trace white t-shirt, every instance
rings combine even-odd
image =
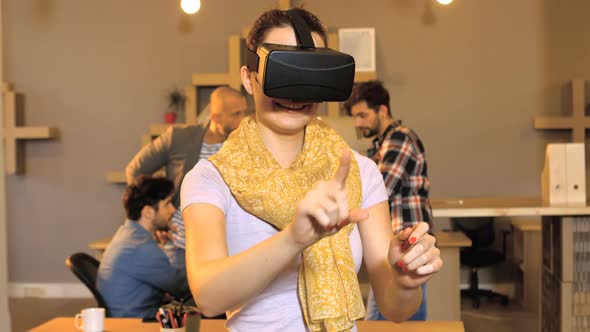
[[[173,237],[173,242],[175,246],[180,248],[185,249],[185,229],[184,222],[182,218],[182,214],[180,209],[175,211],[172,217],[171,223],[176,231],[171,233]],[[201,146],[200,154],[198,159],[207,159],[219,151],[223,143],[208,144],[203,142]],[[185,264],[182,264],[183,269]]]
[[[247,249],[276,234],[277,230],[267,223],[248,213],[240,207],[215,167],[207,160],[200,160],[190,172],[185,176],[181,189],[181,210],[194,203],[210,203],[223,211],[226,217],[226,237],[229,255],[234,255]],[[251,331],[264,331],[299,332],[307,330],[304,321],[299,303],[297,291],[297,276],[300,258],[287,268],[258,295],[239,309],[228,312],[227,328],[234,332]],[[363,197],[362,207],[367,208],[388,199],[381,174],[373,161],[357,153],[353,153],[360,167]],[[350,240],[356,271],[359,271],[362,260],[362,247],[358,227],[350,235]],[[239,274],[234,281],[240,283]]]

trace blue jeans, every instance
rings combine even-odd
[[[367,311],[366,315],[365,320],[387,320],[378,310],[372,289],[370,290],[367,301]],[[422,301],[418,309],[415,314],[407,320],[420,321],[425,321],[427,317],[426,302],[426,284],[422,284]]]

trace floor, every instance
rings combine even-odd
[[[482,303],[479,309],[472,309],[470,300],[462,300],[461,311],[462,320],[463,320],[466,332],[536,332],[540,331],[540,327],[537,321],[538,316],[533,313],[525,312],[515,304],[511,304],[504,306],[498,303]]]
[[[539,331],[535,315],[528,313],[523,313],[518,307],[511,305],[504,307],[498,304],[482,303],[481,307],[477,310],[472,309],[469,302],[466,301],[462,303],[462,317],[465,326],[466,332],[532,332]],[[96,306],[94,300],[90,299],[50,299],[28,298],[11,298],[9,302],[11,313],[11,317],[13,332],[24,332],[52,318],[59,316],[73,316],[83,308]]]

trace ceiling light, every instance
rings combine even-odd
[[[181,0],[181,7],[184,12],[188,14],[193,14],[197,12],[200,8],[201,4],[201,0]]]

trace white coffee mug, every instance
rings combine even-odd
[[[104,330],[105,308],[88,308],[82,310],[81,313],[75,314],[74,324],[77,330],[82,330],[85,332],[101,332]]]

